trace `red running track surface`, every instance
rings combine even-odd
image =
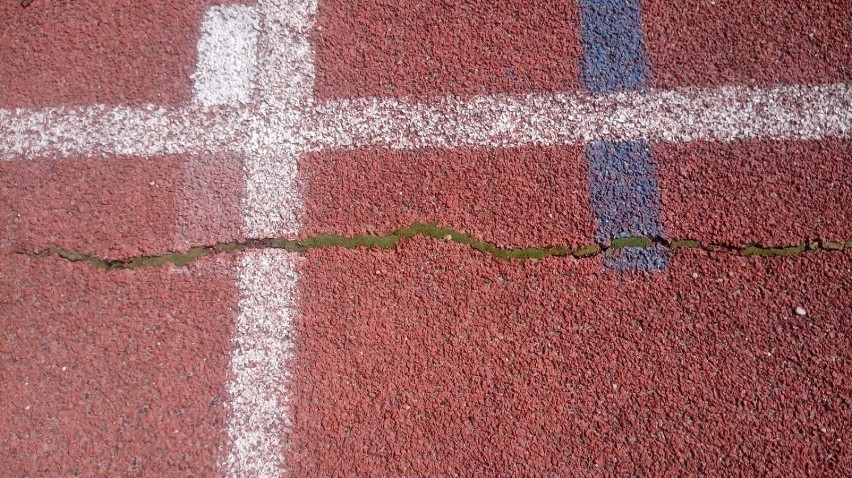
[[[325,248],[300,255],[293,327],[294,354],[286,365],[289,429],[280,432],[285,467],[296,476],[694,475],[841,476],[850,475],[852,252],[811,251],[788,258],[748,258],[734,253],[676,252],[660,273],[615,272],[600,258],[505,262],[454,243],[416,238],[389,250]],[[53,246],[112,260],[244,240],[249,157],[229,151],[135,156],[6,157],[3,150],[0,178],[0,476],[220,476],[227,473],[234,400],[227,392],[241,311],[240,252],[203,258],[189,265],[106,271],[38,253]],[[586,245],[596,241],[584,145],[528,145],[510,148],[328,148],[298,156],[299,229],[290,239],[326,234],[382,234],[415,222],[437,222],[502,246]],[[372,98],[429,102],[436,98],[561,93],[583,95],[580,2],[429,2],[320,0],[310,41],[315,49],[315,101]],[[10,129],[11,110],[152,104],[174,109],[192,105],[200,23],[211,2],[35,1],[26,9],[14,0],[0,6],[0,126]],[[667,237],[732,245],[791,246],[809,240],[849,241],[852,236],[852,164],[849,139],[759,139],[648,144],[660,193],[660,221]],[[850,83],[851,8],[844,2],[641,1],[647,87],[666,89]],[[36,124],[28,141],[51,125]]]

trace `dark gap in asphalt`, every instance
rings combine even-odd
[[[38,252],[15,251],[15,253],[39,258],[58,257],[73,262],[80,262],[104,270],[117,270],[144,267],[158,267],[167,264],[185,266],[202,257],[250,250],[279,249],[299,253],[314,249],[337,247],[351,249],[364,248],[393,249],[400,241],[420,236],[466,245],[477,251],[505,260],[536,260],[552,257],[570,257],[584,259],[600,255],[611,256],[623,248],[648,248],[661,246],[672,251],[683,249],[700,250],[708,252],[724,252],[746,256],[771,257],[787,257],[799,255],[811,251],[835,251],[852,250],[852,239],[844,241],[833,241],[818,239],[803,241],[796,245],[770,247],[759,245],[738,246],[687,239],[670,240],[660,237],[642,236],[613,239],[609,244],[593,243],[582,247],[554,246],[521,248],[503,247],[475,238],[468,234],[434,224],[413,223],[385,235],[374,235],[368,234],[349,237],[331,234],[323,234],[300,240],[281,238],[249,239],[244,241],[193,247],[184,252],[170,252],[153,256],[140,256],[109,260],[96,256],[55,247]]]

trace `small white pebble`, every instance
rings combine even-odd
[[[63,372],[67,370],[67,368],[68,367],[65,366],[61,367],[61,371],[63,371]]]
[[[32,407],[28,405],[24,407],[25,411],[29,411],[31,408]]]
[[[452,235],[448,234],[444,236],[443,235],[443,239],[446,241],[448,241],[452,240]]]
[[[692,274],[692,278],[697,279],[699,276],[700,275],[696,272],[693,272]]]
[[[799,306],[798,305],[795,309],[795,311],[796,315],[801,316],[805,316],[807,315],[807,311],[803,308]]]

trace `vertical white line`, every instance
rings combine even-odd
[[[226,474],[235,477],[277,477],[287,474],[284,456],[290,423],[288,407],[288,365],[293,353],[291,324],[296,308],[295,290],[297,278],[294,255],[279,251],[255,251],[244,256],[239,263],[240,310],[234,335],[231,368],[232,377],[228,390],[232,400],[229,433],[231,447],[226,463]],[[302,123],[312,104],[314,74],[313,57],[309,36],[316,10],[316,1],[307,0],[259,0],[257,4],[259,25],[257,56],[257,74],[253,99],[256,115],[252,125],[252,137],[246,149],[246,187],[243,208],[244,234],[258,238],[294,234],[299,228],[297,213],[300,203],[296,180],[297,159],[304,146]]]
[[[258,0],[257,4],[261,17],[261,26],[259,46],[260,67],[257,94],[260,99],[288,100],[300,106],[305,106],[313,101],[314,69],[314,51],[309,39],[310,32],[314,24],[317,7],[317,0]]]
[[[202,25],[198,48],[198,57],[196,71],[192,76],[195,90],[195,101],[204,106],[229,105],[245,104],[249,102],[256,73],[256,61],[258,18],[257,11],[254,7],[234,5],[232,6],[213,6],[206,11]]]
[[[290,425],[287,402],[288,363],[292,357],[291,321],[295,313],[295,290],[296,284],[295,255],[284,251],[267,250],[250,252],[241,257],[239,264],[240,310],[232,343],[231,360],[232,376],[227,388],[231,401],[231,414],[229,428],[230,448],[226,463],[226,475],[233,477],[278,477],[284,474],[283,452],[285,446],[282,442]]]
[[[316,11],[316,0],[259,0],[260,22],[258,73],[255,97],[259,127],[249,146],[245,224],[247,234],[253,237],[268,237],[294,234],[299,226],[296,213],[299,205],[298,192],[295,182],[296,164],[299,154],[305,149],[304,124],[313,105],[314,55],[309,39]]]

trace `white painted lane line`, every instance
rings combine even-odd
[[[309,38],[316,10],[316,1],[259,0],[257,5],[260,33],[258,40],[257,84],[254,92],[250,139],[243,146],[245,156],[246,188],[243,204],[244,233],[249,237],[268,237],[295,234],[299,228],[297,213],[301,205],[296,182],[297,160],[303,149],[302,129],[310,126],[305,114],[311,107],[314,76],[313,55]],[[232,359],[232,381],[229,385],[232,412],[228,428],[231,446],[225,469],[229,477],[276,477],[288,474],[284,457],[290,425],[287,404],[289,381],[288,362],[292,355],[291,323],[296,313],[296,286],[295,255],[272,251],[263,251],[244,256],[239,267],[241,301]]]
[[[200,104],[206,106],[247,104],[250,100],[256,74],[256,59],[258,35],[258,15],[255,7],[238,5],[212,6],[205,12],[198,44],[198,58],[195,72],[192,76],[195,92],[195,100]]]
[[[0,160],[48,158],[76,156],[104,156],[129,155],[146,157],[168,154],[241,152],[249,141],[252,130],[254,114],[248,109],[239,110],[228,108],[169,108],[150,106],[139,108],[94,106],[82,108],[49,108],[38,110],[0,110]]]
[[[227,391],[230,396],[230,415],[228,429],[230,448],[225,464],[226,475],[232,477],[278,477],[284,472],[283,453],[286,443],[287,430],[290,426],[287,385],[290,377],[287,364],[293,357],[293,342],[291,327],[296,308],[296,289],[295,254],[277,250],[265,250],[247,252],[239,261],[239,275],[240,309],[232,342],[231,359],[231,379],[227,385]]]
[[[817,140],[824,138],[848,138],[852,133],[852,85],[843,84],[754,88],[729,87],[710,89],[688,88],[676,90],[594,96],[577,93],[484,96],[464,100],[450,97],[423,104],[389,99],[341,100],[312,104],[306,83],[312,68],[288,64],[280,71],[293,73],[295,87],[283,87],[281,79],[272,80],[271,67],[259,68],[260,105],[244,108],[109,108],[101,106],[74,109],[0,110],[0,158],[6,159],[83,154],[133,154],[142,156],[165,153],[241,151],[250,156],[256,154],[272,157],[298,150],[342,149],[370,145],[401,149],[424,147],[510,147],[530,144],[543,145],[575,144],[603,140],[646,140],[666,142],[685,142],[698,140],[781,139]],[[302,50],[304,44],[290,41],[294,58],[310,58]],[[278,95],[293,94],[285,99]]]
[[[255,153],[248,156],[245,161],[246,179],[246,195],[243,202],[243,219],[245,236],[255,238],[290,236],[295,235],[299,229],[298,211],[302,205],[296,180],[299,150],[295,148],[281,148],[275,153]]]
[[[783,86],[765,89],[730,87],[711,89],[688,88],[670,91],[657,90],[644,94],[634,92],[595,96],[579,93],[537,95],[476,97],[465,101],[450,97],[430,103],[412,103],[389,99],[337,100],[318,105],[316,109],[311,149],[360,147],[368,145],[402,149],[429,147],[511,147],[531,144],[542,145],[576,144],[604,140],[646,140],[666,142],[685,142],[699,140],[732,141],[742,139],[818,139],[832,137],[849,137],[852,132],[852,84],[807,86]]]
[[[271,100],[284,102],[289,105],[304,108],[313,101],[314,69],[314,53],[309,37],[315,21],[317,6],[317,0],[258,0],[257,6],[261,15],[261,34],[259,48],[260,73],[258,82],[257,97],[263,102]],[[287,113],[291,108],[275,108],[271,113]]]
[[[295,182],[297,158],[304,149],[303,131],[312,129],[308,114],[312,106],[314,77],[313,52],[309,39],[316,11],[316,0],[259,0],[257,7],[260,12],[260,25],[258,77],[258,86],[255,92],[255,122],[257,126],[246,149],[247,189],[245,220],[246,233],[251,237],[268,237],[294,234],[299,228],[296,212],[300,203]]]

